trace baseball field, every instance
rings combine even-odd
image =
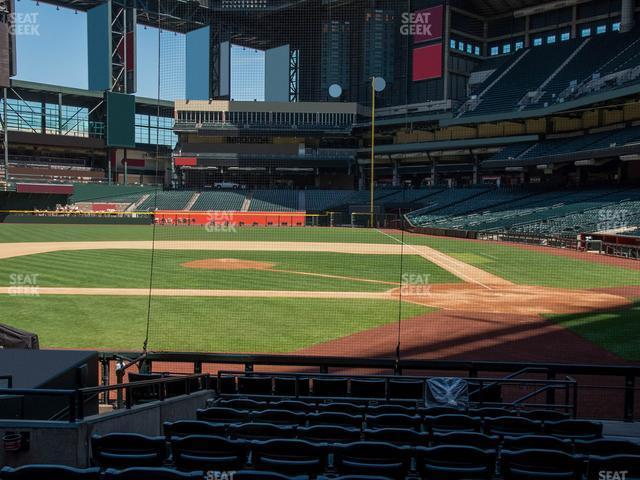
[[[150,350],[313,354],[361,356],[393,356],[399,341],[404,356],[417,358],[608,363],[640,360],[640,262],[550,248],[422,236],[387,230],[343,228],[224,228],[32,224],[0,224],[0,322],[39,334],[42,347],[114,350],[140,350],[147,336]]]

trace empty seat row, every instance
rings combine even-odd
[[[307,413],[328,412],[359,414],[367,413],[373,415],[391,413],[399,413],[412,415],[431,416],[446,414],[457,414],[464,413],[481,418],[507,416],[519,416],[535,420],[547,421],[569,419],[569,414],[554,410],[528,410],[494,407],[472,408],[465,410],[458,408],[442,406],[426,407],[418,406],[417,402],[412,405],[407,404],[381,403],[370,404],[366,403],[334,402],[313,402],[301,400],[289,400],[265,401],[248,398],[235,398],[229,399],[219,398],[211,402],[212,406],[254,411],[271,410],[287,410]]]
[[[213,474],[207,476],[204,472],[199,471],[191,472],[182,472],[171,468],[159,467],[134,467],[122,470],[110,469],[101,472],[96,468],[79,469],[60,465],[28,465],[16,468],[6,467],[0,471],[0,479],[5,480],[186,480],[216,478],[225,480],[229,479],[242,480],[305,480],[309,478],[306,474],[293,477],[275,472],[254,470],[242,470],[230,472],[210,472]],[[371,476],[354,478],[353,476],[346,476],[338,477],[332,476],[331,480],[391,480],[385,477]],[[320,480],[329,480],[328,478],[319,477]]]
[[[363,398],[384,398],[413,399],[418,400],[424,398],[424,381],[420,380],[398,379],[359,379],[319,377],[315,378],[299,377],[243,376],[220,376],[218,380],[218,392],[222,394],[263,395],[290,396],[345,397],[349,396]]]
[[[534,434],[544,433],[565,438],[579,438],[588,439],[602,437],[602,424],[583,420],[542,421],[512,416],[479,418],[463,414],[448,414],[433,416],[398,414],[363,415],[338,412],[323,412],[306,414],[302,412],[283,410],[264,410],[255,412],[221,407],[212,407],[196,411],[198,420],[222,424],[234,424],[255,422],[297,426],[328,425],[344,426],[356,428],[406,428],[424,432],[461,431],[481,431],[502,436]]]
[[[293,475],[302,474],[318,475],[329,471],[344,474],[380,475],[392,478],[403,478],[412,471],[417,471],[422,478],[434,479],[451,478],[492,478],[497,471],[502,471],[504,478],[581,478],[582,473],[595,467],[599,468],[604,459],[618,456],[576,455],[557,449],[528,448],[515,450],[504,449],[499,453],[496,448],[482,448],[458,445],[441,445],[426,447],[400,446],[385,442],[358,442],[331,445],[291,439],[256,441],[233,440],[214,436],[192,435],[171,440],[172,462],[180,471],[235,471],[248,467]],[[167,460],[161,455],[166,445],[163,438],[133,436],[129,438],[113,433],[104,437],[93,437],[94,458],[100,467],[128,467],[132,465],[161,466]],[[625,467],[627,472],[640,469],[640,455],[626,455],[630,463]],[[137,450],[123,450],[123,445],[132,446],[133,441],[138,442]],[[525,445],[520,441],[522,446],[550,446],[541,443]],[[155,453],[149,450],[155,443]]]

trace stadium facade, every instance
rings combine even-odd
[[[611,180],[622,182],[639,177],[633,131],[627,129],[640,119],[637,21],[640,9],[635,0],[538,2],[532,1],[342,1],[118,1],[51,0],[50,4],[87,11],[90,91],[73,93],[78,112],[65,113],[68,89],[8,80],[15,71],[15,42],[11,41],[11,14],[5,20],[3,81],[7,88],[8,164],[38,157],[60,158],[47,139],[54,135],[79,137],[72,164],[104,172],[103,177],[119,183],[158,181],[168,187],[200,189],[229,184],[255,188],[363,188],[370,183],[371,78],[385,78],[387,89],[376,94],[376,181],[395,186],[544,183],[553,181],[576,184]],[[108,118],[106,92],[114,99],[136,92],[136,23],[178,34],[180,68],[168,69],[174,53],[160,51],[162,92],[184,91],[184,99],[171,102],[138,99],[133,117]],[[263,51],[264,70],[254,78],[239,79],[232,76],[232,45]],[[231,99],[231,85],[238,81],[261,84],[265,102],[238,102]],[[28,121],[35,106],[63,118],[56,131],[54,119]],[[127,129],[126,135],[109,136],[109,123]],[[82,133],[70,128],[81,115]],[[21,141],[24,132],[41,136]],[[23,130],[11,141],[11,130]],[[13,2],[4,2],[11,13]]]

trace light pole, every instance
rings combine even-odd
[[[386,81],[381,77],[371,77],[372,104],[371,117],[371,150],[370,173],[370,227],[375,228],[375,205],[374,201],[375,187],[375,175],[374,171],[375,167],[375,125],[376,103],[376,93],[382,92],[386,87]]]

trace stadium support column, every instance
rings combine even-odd
[[[7,90],[6,86],[3,90],[3,138],[4,156],[5,184],[5,188],[8,188],[9,180],[9,158],[8,153],[9,147],[8,138],[7,103]]]
[[[621,32],[628,32],[632,30],[635,25],[634,10],[635,4],[635,0],[622,0],[621,21]]]
[[[443,100],[446,101],[449,99],[450,92],[449,91],[449,80],[450,76],[449,73],[450,41],[451,19],[451,12],[449,2],[445,6],[445,34],[444,47],[443,90]]]
[[[186,33],[186,66],[185,71],[186,99],[191,100],[205,100],[229,97],[230,91],[231,43],[224,40],[224,34],[222,26],[218,24],[214,24]]]
[[[88,86],[90,90],[111,91],[122,93],[136,93],[136,9],[131,7],[133,0],[109,0],[87,11],[88,69]]]
[[[392,184],[395,188],[396,187],[400,186],[400,174],[399,170],[400,162],[399,160],[394,160],[393,163],[393,177]]]

